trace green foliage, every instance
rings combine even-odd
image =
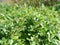
[[[58,12],[59,11],[55,11],[55,8],[49,9],[48,7],[44,7],[42,6],[39,8],[30,7],[24,6],[26,7],[22,6],[21,7],[17,5],[13,6],[7,5],[0,5],[0,45],[60,45],[60,16]]]

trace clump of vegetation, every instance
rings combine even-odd
[[[0,45],[60,45],[60,16],[58,12],[58,11],[55,10],[55,7],[54,7],[50,9],[47,7],[41,6],[38,8],[33,7],[29,6],[30,7],[26,6],[20,6],[16,5],[12,6],[8,5],[0,5]]]

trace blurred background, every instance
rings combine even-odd
[[[60,1],[60,0],[0,0],[0,2],[8,3],[13,4],[15,3],[19,5],[24,5],[25,4],[29,6],[33,6],[37,7],[43,4],[43,5],[48,6],[52,6],[58,4]]]

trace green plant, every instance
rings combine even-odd
[[[59,34],[60,30],[60,24],[59,26],[60,22],[60,14],[59,16],[58,11],[55,11],[55,8],[50,9],[47,7],[42,7],[42,6],[36,9],[35,7],[30,7],[24,6],[26,7],[22,6],[21,7],[17,5],[13,6],[7,5],[0,5],[0,45],[60,45],[60,32]]]

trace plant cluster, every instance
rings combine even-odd
[[[49,9],[48,7],[44,7],[42,6],[38,8],[33,7],[29,6],[31,7],[24,6],[26,7],[23,6],[21,6],[15,5],[16,6],[5,5],[0,5],[0,45],[60,45],[60,16],[58,12],[59,11],[55,11],[55,8]]]

